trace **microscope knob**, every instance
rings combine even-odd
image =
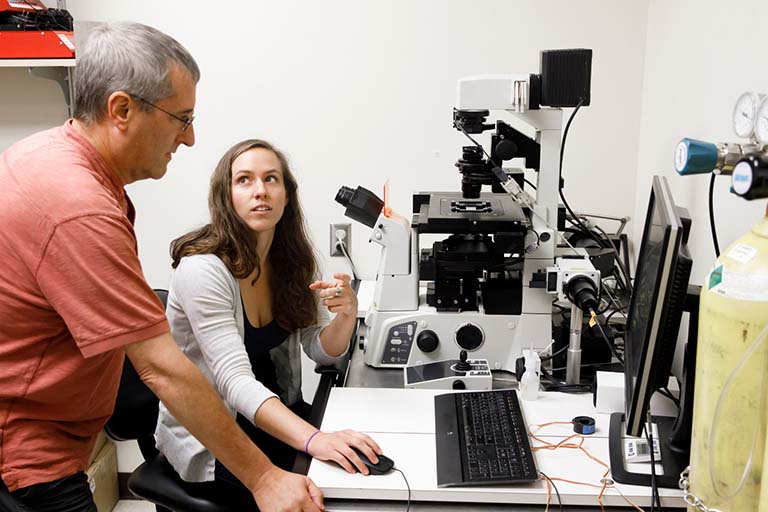
[[[504,139],[499,141],[495,148],[497,157],[501,160],[504,161],[510,160],[514,158],[518,155],[518,148],[514,141],[510,139]]]
[[[428,330],[423,330],[417,337],[417,346],[422,352],[427,353],[434,351],[438,347],[439,339],[437,335],[434,331]]]
[[[466,350],[472,350],[476,349],[482,345],[484,340],[484,334],[481,328],[475,324],[471,323],[466,323],[458,328],[455,334],[455,340],[460,347]]]

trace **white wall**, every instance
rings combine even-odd
[[[31,76],[28,68],[16,68],[0,67],[0,152],[8,147],[17,140],[38,131],[63,123],[67,116],[66,106],[61,88],[53,81]]]
[[[712,0],[693,0],[670,2],[662,0],[651,0],[648,14],[648,36],[643,84],[641,121],[635,206],[635,219],[644,218],[653,174],[662,174],[668,177],[676,202],[688,208],[693,220],[690,246],[694,260],[692,281],[700,285],[715,260],[708,222],[707,195],[709,176],[679,177],[674,170],[673,155],[677,142],[685,136],[708,141],[737,142],[731,123],[732,108],[738,95],[745,91],[768,93],[768,73],[764,64],[765,28],[768,24],[768,14],[764,0],[744,0],[725,3]],[[765,212],[765,201],[748,202],[730,193],[730,177],[719,177],[715,184],[715,213],[721,251],[749,229]],[[643,225],[639,221],[635,226],[635,239],[639,239]]]
[[[647,6],[645,2],[491,1],[471,4],[463,1],[321,2],[240,2],[229,10],[209,7],[211,3],[138,1],[120,3],[89,0],[69,0],[68,7],[77,19],[132,20],[148,23],[170,33],[190,49],[202,68],[196,113],[197,146],[179,151],[162,183],[138,183],[129,189],[138,211],[137,230],[146,277],[155,286],[165,286],[169,276],[168,241],[207,220],[206,198],[209,174],[221,154],[234,142],[251,136],[269,139],[287,152],[298,175],[310,229],[328,272],[347,269],[342,258],[327,258],[329,222],[344,220],[342,207],[332,201],[339,186],[360,184],[380,193],[384,180],[389,177],[394,209],[410,215],[410,195],[417,190],[459,190],[460,182],[454,165],[466,140],[450,126],[456,79],[470,74],[538,71],[538,50],[562,47],[594,48],[592,106],[581,111],[571,130],[565,170],[568,197],[574,208],[616,214],[629,214],[635,197],[633,187]],[[368,227],[354,225],[352,255],[364,277],[374,277],[379,248],[367,243]],[[617,192],[594,202],[593,186]]]

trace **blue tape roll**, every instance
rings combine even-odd
[[[580,434],[587,435],[593,434],[596,431],[595,424],[596,423],[594,418],[586,416],[578,416],[573,419],[573,428],[575,432]]]

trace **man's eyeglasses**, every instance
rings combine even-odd
[[[194,121],[194,116],[184,118],[176,115],[136,95],[128,94],[132,97],[158,110],[183,123],[182,132],[186,132],[191,125]]]

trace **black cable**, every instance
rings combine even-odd
[[[583,103],[584,97],[580,99],[570,116],[564,130],[561,143],[559,165],[559,174],[558,185],[560,197],[564,205],[576,223],[583,231],[586,234],[595,240],[599,246],[603,247],[602,243],[593,232],[586,227],[576,215],[565,198],[563,190],[562,170],[565,146],[570,126],[576,114],[579,110]],[[614,256],[618,264],[622,265],[620,261],[619,256],[612,242],[608,239],[609,247],[613,249]]]
[[[529,185],[529,186],[535,190],[537,190],[537,187],[526,178],[524,178],[524,182]]]
[[[593,386],[589,384],[566,384],[558,380],[543,367],[540,368],[541,373],[551,384],[545,384],[546,388],[545,391],[558,391],[566,393],[593,393]]]
[[[407,479],[403,471],[397,468],[392,468],[396,471],[400,472],[405,482],[408,492],[407,505],[406,512],[409,512],[410,508],[411,496],[411,489]]]
[[[611,305],[610,300],[607,300],[602,297],[601,296],[600,301],[600,303],[605,302],[605,303],[604,307],[600,308],[598,305],[597,315],[602,315],[609,309]],[[602,289],[604,289],[605,288],[603,284]]]
[[[541,238],[540,240],[540,235],[533,227],[533,220],[531,216],[529,216],[529,220],[531,228],[530,228],[536,236],[537,237],[536,246],[537,244],[537,248],[540,244]]]
[[[625,318],[626,321],[626,314],[622,311],[618,309],[613,311],[606,317],[605,323],[608,325],[610,321],[611,318],[617,313],[621,313]]]
[[[570,308],[567,308],[557,303],[559,299],[555,298],[552,303],[552,306],[556,308],[562,313],[566,316],[565,313],[569,318],[570,314]]]
[[[653,439],[651,432],[651,428],[647,425],[651,424],[652,419],[649,408],[647,415],[647,421],[644,425],[644,428],[649,445],[650,452],[651,472],[652,502],[651,500],[651,512],[656,511],[656,505],[658,505],[659,512],[662,511],[659,494],[656,481],[655,461]]]
[[[457,128],[471,141],[482,151],[490,163],[496,167],[500,167],[493,162],[490,156],[484,148],[484,147],[468,134],[465,130],[461,124],[456,124]]]
[[[587,363],[579,365],[582,368],[598,368],[608,366],[615,364],[614,362],[603,362],[599,363]],[[559,367],[557,368],[552,368],[552,371],[566,371],[568,367]],[[591,386],[588,384],[579,384],[579,386]]]
[[[540,359],[542,362],[550,360],[562,353],[566,351],[568,349],[568,345],[565,345],[560,349],[548,356],[542,357]]]
[[[553,480],[552,480],[544,473],[540,471],[539,470],[539,474],[543,476],[553,487],[557,496],[559,508],[560,512],[564,512],[564,511],[561,498],[558,490]]]
[[[624,360],[618,353],[614,345],[608,338],[602,326],[596,317],[594,310],[590,310],[590,314],[595,315],[595,322],[604,340],[607,344],[612,353],[620,363],[623,366],[625,366]]]
[[[715,179],[717,175],[713,171],[711,174],[709,186],[708,197],[709,217],[711,234],[714,246],[716,257],[720,257],[720,250],[717,235],[714,216],[713,195]]]
[[[674,396],[670,390],[666,386],[657,390],[657,392],[670,400],[679,408],[680,404],[680,402],[678,398]]]
[[[580,98],[580,99],[570,116],[567,122],[563,133],[563,137],[561,143],[559,165],[559,171],[558,188],[562,190],[562,168],[564,152],[565,144],[569,130],[571,124],[577,112],[578,112],[584,101],[584,98]]]
[[[608,243],[608,247],[612,250],[617,266],[621,272],[621,278],[626,284],[625,290],[631,295],[631,284],[628,271],[625,266],[618,253],[618,251],[610,238],[606,232],[597,224],[595,224],[594,227],[605,239]]]

